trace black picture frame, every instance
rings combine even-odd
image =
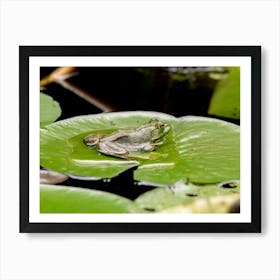
[[[257,233],[261,232],[261,46],[21,46],[19,47],[20,111],[20,213],[20,233],[41,233],[49,232],[58,233],[81,232],[104,233],[203,233],[218,232],[223,233],[252,232]],[[29,112],[29,58],[34,56],[142,56],[245,56],[251,58],[251,145],[251,180],[252,184],[251,199],[251,223],[178,223],[95,223],[34,223],[29,221]]]

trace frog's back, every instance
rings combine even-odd
[[[142,132],[135,131],[134,133],[122,136],[117,139],[116,142],[120,144],[127,145],[137,145],[149,142],[151,139],[151,132],[149,131],[144,131],[146,132],[140,131]]]

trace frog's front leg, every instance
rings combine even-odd
[[[129,154],[129,151],[119,146],[114,143],[106,142],[99,142],[96,146],[96,148],[100,153],[108,155],[113,156],[124,158],[128,158]]]
[[[150,152],[154,150],[155,149],[154,145],[150,144],[151,143],[146,143],[142,148],[142,150],[146,152]]]

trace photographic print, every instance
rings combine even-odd
[[[255,46],[241,47],[112,47],[20,46],[21,181],[21,232],[260,232],[260,47]]]

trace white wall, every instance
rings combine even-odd
[[[6,279],[160,279],[280,279],[279,260],[280,221],[279,216],[279,142],[279,57],[280,45],[279,14],[280,2],[271,0],[215,1],[210,0],[182,1],[81,1],[52,1],[0,0],[1,71],[0,92],[1,149],[0,156],[1,169],[0,218],[0,249],[1,255],[0,279]],[[18,234],[19,230],[18,117],[18,45],[262,45],[263,49],[262,69],[263,119],[263,233],[257,234]]]

